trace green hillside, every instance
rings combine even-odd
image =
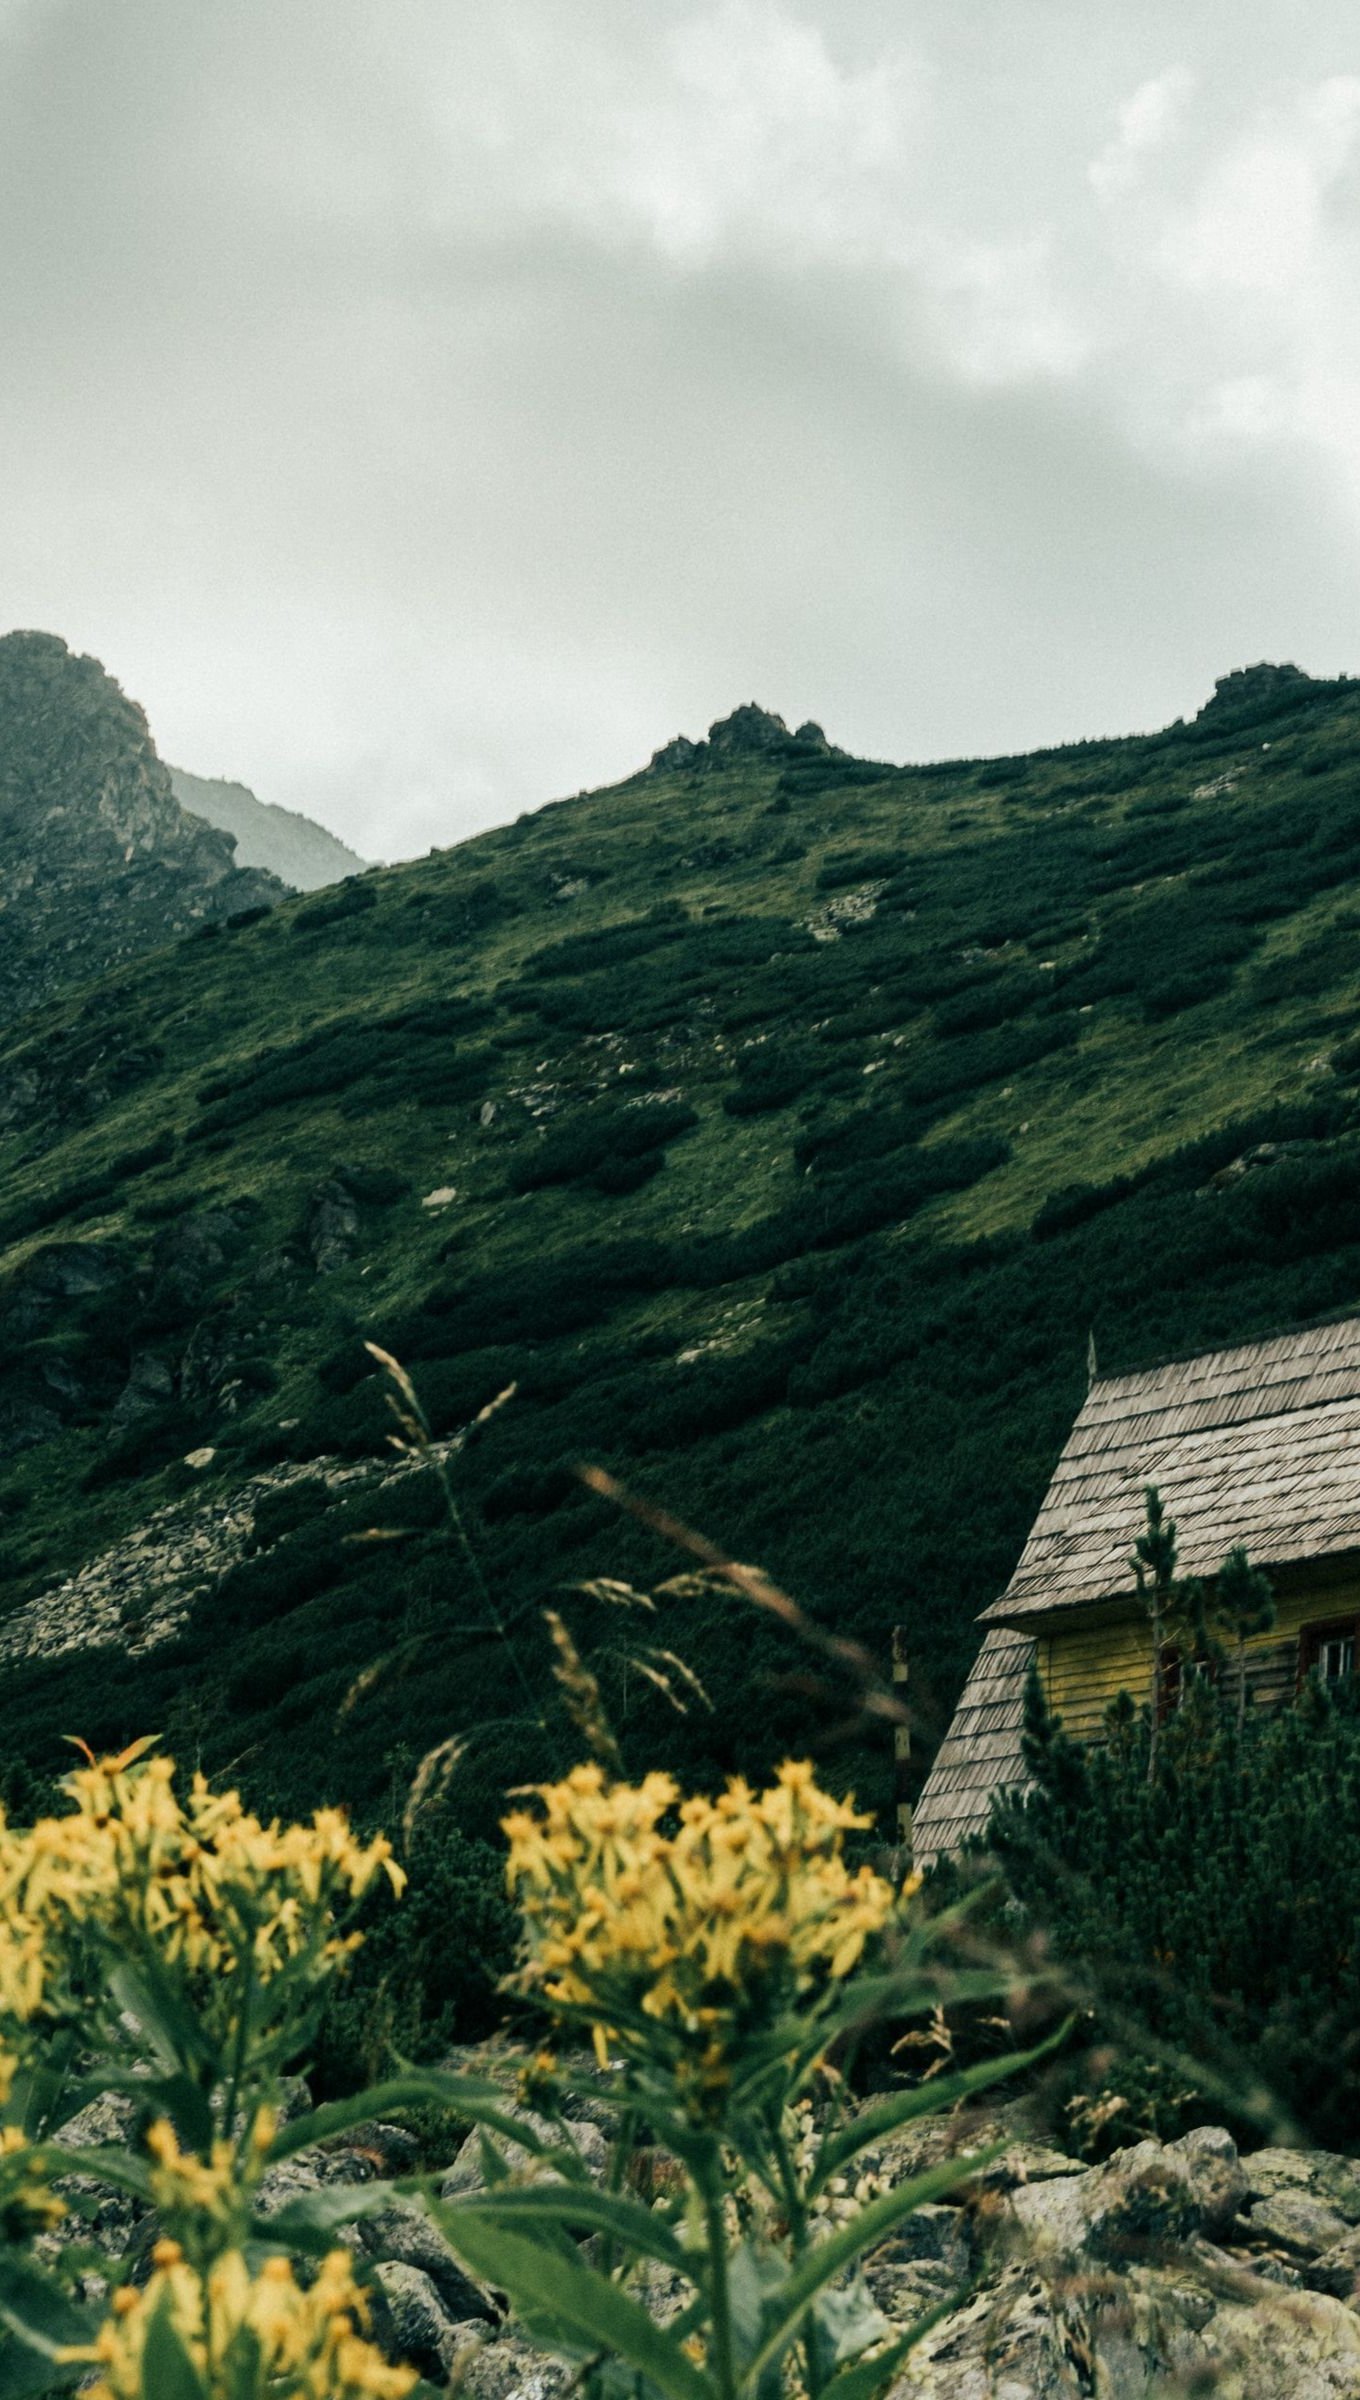
[[[212,1569],[172,1638],[154,1645],[158,1574],[122,1583],[122,1638],[8,1664],[2,1690],[15,1798],[59,1767],[62,1733],[110,1745],[150,1727],[278,1806],[336,1796],[381,1813],[432,1740],[517,1713],[506,1659],[428,1476],[328,1484],[310,1461],[380,1459],[390,1423],[365,1336],[404,1359],[443,1434],[518,1384],[455,1466],[477,1557],[535,1691],[546,1682],[541,1606],[589,1575],[654,1582],[684,1562],[583,1488],[572,1465],[589,1458],[787,1583],[823,1619],[878,1646],[904,1624],[924,1723],[940,1729],[974,1648],[973,1618],[1007,1575],[1083,1387],[1090,1333],[1108,1370],[1360,1303],[1360,686],[1258,668],[1226,680],[1193,725],[1022,757],[903,770],[849,759],[748,711],[615,789],[555,805],[451,851],[200,932],[22,1023],[0,1061],[0,1534],[7,1623],[162,1509],[222,1527],[253,1478],[240,1558]],[[837,1710],[735,1594],[672,1600],[652,1634],[700,1669],[715,1704],[676,1723],[649,1684],[610,1661],[626,1629],[603,1603],[574,1604],[637,1761],[664,1754],[692,1775],[822,1737]],[[510,1722],[464,1768],[470,1822],[536,1757]],[[835,1758],[871,1797],[887,1797],[887,1751],[857,1733]],[[402,1640],[409,1658],[336,1717],[358,1674]],[[63,1640],[87,1639],[76,1591]]]

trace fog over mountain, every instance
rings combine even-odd
[[[567,15],[539,0],[475,12],[421,0],[220,0],[208,11],[137,0],[0,0],[0,587],[10,622],[55,626],[140,696],[168,754],[316,818],[366,855],[408,855],[629,770],[669,727],[697,731],[754,691],[864,755],[901,760],[1006,751],[1190,715],[1226,659],[1302,658],[1321,676],[1355,666],[1360,648],[1357,166],[1360,88],[1352,9],[1218,0],[890,6],[886,0],[584,0]]]
[[[242,784],[197,776],[177,767],[169,770],[175,795],[184,809],[234,836],[236,865],[264,869],[299,891],[317,889],[364,869],[366,862],[322,827],[306,817],[261,801]]]

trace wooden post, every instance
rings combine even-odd
[[[896,1842],[906,1862],[910,1863],[913,1838],[912,1810],[909,1798],[910,1780],[910,1724],[904,1714],[894,1725],[894,1787]],[[897,1625],[892,1632],[892,1680],[894,1697],[905,1710],[909,1672],[905,1628]]]

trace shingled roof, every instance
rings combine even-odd
[[[915,1811],[912,1845],[922,1865],[985,1830],[994,1792],[1027,1782],[1020,1742],[1025,1687],[1040,1620],[1057,1611],[1133,1596],[1130,1556],[1145,1519],[1144,1488],[1155,1484],[1177,1526],[1178,1564],[1185,1574],[1211,1575],[1237,1542],[1264,1568],[1360,1551],[1360,1316],[1304,1332],[1203,1355],[1138,1374],[1093,1381],[1011,1582],[981,1620],[990,1627]]]
[[[1131,1592],[1129,1557],[1144,1518],[1144,1488],[1155,1484],[1177,1526],[1179,1564],[1184,1574],[1213,1574],[1229,1548],[1240,1542],[1264,1568],[1360,1550],[1360,1317],[1205,1355],[1145,1372],[1094,1381],[1059,1461],[1039,1515],[1006,1591],[984,1614],[984,1621],[1014,1623]]]
[[[1003,1626],[989,1630],[914,1812],[911,1842],[915,1864],[923,1866],[960,1847],[965,1839],[986,1829],[993,1792],[1023,1784],[1027,1779],[1020,1745],[1025,1687],[1035,1648],[1033,1638]]]

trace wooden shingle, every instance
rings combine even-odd
[[[1180,1573],[1212,1577],[1230,1548],[1242,1543],[1255,1563],[1271,1571],[1300,1562],[1360,1560],[1360,1317],[1172,1363],[1143,1373],[1095,1380],[1079,1414],[1006,1592],[983,1613],[986,1637],[915,1812],[915,1854],[923,1864],[985,1830],[994,1792],[1026,1783],[1021,1737],[1025,1683],[1035,1656],[1035,1634],[1058,1617],[1131,1597],[1133,1545],[1145,1524],[1145,1489],[1156,1486],[1176,1530]],[[1260,1659],[1253,1672],[1261,1686],[1286,1688],[1294,1670],[1283,1648]]]
[[[1185,1574],[1212,1574],[1229,1548],[1240,1541],[1264,1568],[1360,1549],[1360,1318],[1093,1384],[1054,1473],[1047,1495],[1007,1590],[984,1614],[993,1623],[1012,1623],[1127,1592],[1132,1548],[1144,1521],[1144,1488],[1154,1483],[1177,1527],[1180,1565]]]

